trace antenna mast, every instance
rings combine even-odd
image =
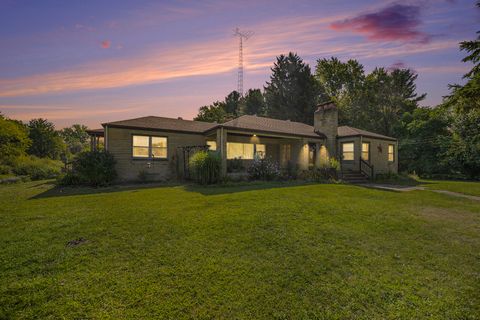
[[[239,56],[238,69],[238,73],[237,90],[241,97],[242,95],[243,97],[243,40],[247,40],[255,33],[252,31],[242,31],[237,27],[234,31],[234,35],[235,37],[239,37]]]

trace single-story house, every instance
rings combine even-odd
[[[301,170],[328,165],[330,157],[336,157],[341,163],[342,171],[358,172],[367,176],[398,171],[398,139],[346,126],[338,126],[338,110],[334,103],[330,102],[318,106],[314,114],[314,125],[250,115],[244,115],[222,124],[152,116],[112,122],[102,124],[103,128],[89,131],[92,138],[92,148],[96,148],[99,140],[103,137],[105,149],[115,157],[119,180],[137,180],[140,173],[148,175],[152,180],[162,180],[185,177],[188,166],[188,157],[196,150],[204,148],[218,151],[221,156],[223,174],[228,174],[230,164],[244,168],[256,157],[267,157],[277,162],[282,169],[292,164]]]

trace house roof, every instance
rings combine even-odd
[[[250,131],[291,135],[317,138],[325,138],[325,135],[319,132],[314,132],[314,127],[303,123],[269,118],[250,115],[244,115],[223,124],[221,125],[228,129],[246,130]]]
[[[221,127],[229,129],[259,133],[268,133],[299,136],[303,137],[320,138],[325,138],[324,134],[314,130],[314,127],[303,123],[286,120],[282,120],[250,115],[244,115],[222,124],[180,119],[151,116],[119,121],[104,123],[103,126],[107,125],[111,127],[121,127],[125,128],[155,130],[200,133],[205,133],[213,129]],[[397,141],[395,138],[386,136],[360,129],[355,128],[348,126],[339,126],[337,132],[338,138],[356,136],[362,136],[380,139]],[[89,130],[89,134],[101,134],[104,129],[97,129],[95,130]]]
[[[107,125],[110,127],[120,127],[140,129],[147,129],[171,131],[176,131],[198,133],[202,133],[213,128],[219,124],[206,122],[178,119],[153,116],[144,117],[126,120],[105,123],[101,124],[104,126]]]
[[[338,126],[337,134],[339,138],[345,137],[356,136],[362,136],[381,139],[388,140],[392,140],[396,141],[397,139],[395,138],[386,136],[360,129],[355,128],[348,126],[340,126],[339,128]]]

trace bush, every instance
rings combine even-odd
[[[329,159],[329,168],[334,169],[336,171],[340,171],[341,167],[339,166],[341,166],[340,162],[335,158],[333,157]]]
[[[77,185],[104,186],[110,184],[117,176],[115,169],[115,161],[112,155],[107,152],[94,151],[92,152],[82,152],[75,158],[72,164],[72,171],[66,174],[60,181],[61,184],[68,185]]]
[[[266,158],[265,159],[255,158],[252,164],[247,171],[248,175],[251,180],[265,180],[269,181],[279,177],[280,175],[280,171],[278,165],[270,159]]]
[[[210,184],[219,182],[221,178],[221,159],[220,155],[216,152],[208,151],[199,151],[193,155],[190,159],[189,163],[189,167],[191,174],[192,178],[198,183],[203,184]]]
[[[17,175],[25,176],[29,176],[31,180],[36,180],[54,178],[60,175],[63,165],[60,161],[47,158],[39,158],[35,156],[22,156],[15,159],[13,167],[13,173]]]
[[[236,158],[232,159],[227,160],[227,172],[231,173],[236,172],[240,172],[244,170],[242,159]]]
[[[7,175],[11,173],[11,171],[12,171],[10,166],[0,164],[0,175]]]
[[[305,170],[301,172],[300,179],[308,181],[321,182],[333,181],[338,180],[337,170],[334,168],[314,168],[309,170]]]

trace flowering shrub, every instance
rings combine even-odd
[[[259,158],[255,158],[251,166],[247,170],[249,178],[253,180],[272,180],[280,176],[280,170],[277,164],[268,158],[263,159]]]

